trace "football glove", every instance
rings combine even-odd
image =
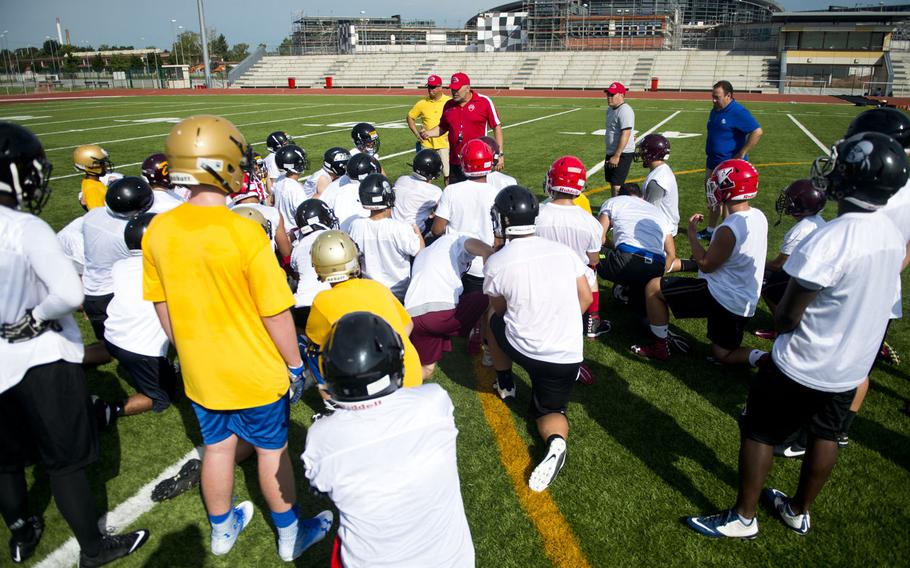
[[[288,394],[290,404],[293,404],[299,401],[307,385],[305,374],[307,370],[305,361],[296,367],[288,367],[290,383]]]
[[[28,309],[22,318],[16,322],[0,326],[0,337],[4,338],[10,343],[18,343],[28,341],[50,330],[59,332],[63,329],[56,320],[38,321],[34,316],[31,309]]]

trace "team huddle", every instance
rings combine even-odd
[[[809,511],[845,445],[891,319],[901,317],[900,274],[910,259],[910,120],[898,110],[879,108],[860,113],[829,155],[816,160],[807,179],[796,180],[780,193],[775,210],[796,220],[775,259],[768,260],[768,219],[749,203],[758,195],[760,172],[744,157],[724,158],[706,172],[706,205],[724,220],[707,232],[698,230],[704,215],[692,213],[684,228],[692,256],[678,257],[679,196],[667,138],[654,132],[635,141],[625,117],[616,118],[615,168],[628,170],[625,147],[650,171],[642,186],[619,180],[595,217],[584,195],[589,169],[574,155],[556,157],[546,173],[544,202],[504,170],[501,122],[492,101],[472,91],[466,75],[452,76],[453,99],[441,99],[441,78],[430,76],[426,109],[438,102],[437,116],[417,105],[407,121],[419,142],[408,172],[392,180],[380,161],[380,134],[369,122],[352,127],[353,148],[329,147],[318,164],[283,130],[267,136],[268,155],[258,156],[240,130],[222,117],[201,114],[180,121],[134,177],[115,173],[107,152],[97,144],[77,147],[73,165],[85,175],[79,200],[87,212],[56,234],[37,216],[48,199],[51,166],[37,137],[21,126],[0,122],[0,410],[0,512],[11,531],[11,560],[22,563],[35,552],[44,520],[29,513],[24,467],[44,463],[58,507],[80,543],[80,566],[100,566],[137,550],[150,538],[147,529],[117,536],[101,533],[85,467],[98,459],[98,431],[133,414],[164,411],[186,395],[197,418],[205,452],[152,492],[162,502],[199,485],[211,526],[211,553],[226,555],[255,516],[252,501],[233,502],[234,465],[256,454],[260,489],[275,528],[278,556],[290,562],[331,533],[335,514],[301,515],[288,443],[290,408],[311,388],[319,407],[300,457],[310,487],[332,500],[340,519],[332,546],[332,566],[474,566],[474,551],[458,475],[453,402],[432,379],[438,363],[453,354],[454,337],[496,372],[492,389],[507,405],[516,399],[515,363],[531,378],[530,416],[546,449],[526,481],[533,492],[547,491],[567,462],[570,392],[596,380],[584,362],[584,342],[617,331],[601,314],[599,295],[603,284],[638,317],[649,340],[630,345],[631,353],[660,362],[689,349],[687,341],[670,329],[670,318],[706,318],[712,363],[758,367],[740,422],[739,494],[733,509],[687,519],[688,526],[707,537],[757,537],[757,504],[765,499],[785,525],[801,535],[810,531]],[[120,363],[136,392],[125,400],[107,401],[87,394],[82,365]],[[774,455],[803,457],[803,470],[793,497],[764,485]],[[770,351],[742,347],[746,326],[763,298],[774,315],[775,329],[756,332],[774,343]],[[72,312],[82,308],[97,341],[85,346]],[[621,107],[625,88],[615,82],[608,91]],[[821,214],[828,200],[836,207],[826,222]]]

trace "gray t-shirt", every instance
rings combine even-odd
[[[609,107],[606,114],[605,131],[605,152],[607,156],[614,154],[624,129],[634,129],[634,122],[635,118],[633,109],[626,102],[616,108]],[[629,139],[621,153],[630,153],[635,151],[635,144],[634,135],[630,135]]]

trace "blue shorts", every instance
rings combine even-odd
[[[287,396],[283,396],[275,402],[254,408],[234,410],[209,410],[193,402],[192,405],[198,420],[205,445],[214,445],[226,439],[233,434],[259,448],[274,450],[282,448],[287,443],[290,407]]]

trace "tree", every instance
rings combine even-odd
[[[177,39],[177,44],[174,48],[182,63],[184,63],[192,65],[201,61],[201,46],[199,34],[191,31],[187,31],[180,34]]]
[[[60,49],[60,45],[57,41],[52,39],[47,39],[42,45],[42,51],[45,56],[55,56]]]
[[[249,45],[244,43],[238,43],[233,46],[228,52],[225,57],[227,60],[239,62],[248,57],[249,53]]]
[[[220,34],[213,40],[209,42],[209,46],[210,56],[213,58],[224,59],[229,51],[227,42],[224,35]]]
[[[104,61],[100,55],[95,55],[91,61],[91,67],[93,71],[99,72],[103,70],[105,66]]]
[[[64,58],[63,71],[69,73],[76,73],[79,69],[78,64],[75,57],[70,54]]]
[[[292,41],[290,37],[285,37],[282,41],[278,48],[279,55],[292,55],[293,45]]]

